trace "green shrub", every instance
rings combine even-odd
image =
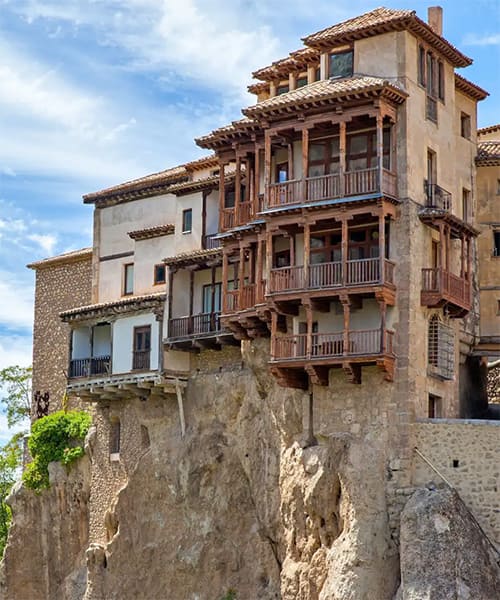
[[[234,589],[229,589],[227,593],[221,600],[237,600],[236,593]]]
[[[59,411],[34,421],[28,443],[28,447],[33,459],[27,466],[23,474],[23,480],[27,488],[39,490],[49,487],[49,480],[48,463],[58,461],[66,465],[69,465],[84,454],[83,441],[91,423],[91,418],[89,414],[83,411]]]

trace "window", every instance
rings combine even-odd
[[[376,131],[371,132],[347,135],[347,171],[356,171],[377,167],[377,158]],[[390,129],[386,128],[383,131],[383,165],[385,169],[390,169]]]
[[[182,215],[182,232],[185,233],[190,233],[192,229],[192,209],[184,209]]]
[[[454,379],[454,334],[453,329],[441,321],[437,315],[433,315],[429,321],[428,332],[428,370],[430,374],[441,379],[450,380]]]
[[[120,421],[116,416],[110,420],[109,445],[109,451],[110,455],[118,455],[120,451],[120,447],[121,427]]]
[[[329,58],[329,77],[334,78],[347,77],[352,76],[353,72],[353,51],[351,50],[346,52],[338,53],[331,54]]]
[[[129,264],[125,264],[124,267],[123,290],[123,295],[129,295],[133,293],[134,273],[134,267],[133,262]]]
[[[468,114],[464,113],[461,113],[460,120],[460,134],[463,138],[470,139],[471,133],[471,118]]]
[[[497,300],[497,313],[495,314],[500,315],[500,300]]]
[[[418,81],[420,85],[425,86],[425,65],[426,61],[425,56],[425,50],[423,46],[419,46],[418,65]]]
[[[472,217],[471,202],[471,192],[463,187],[462,194],[462,219],[466,222],[470,222]]]
[[[438,71],[435,57],[431,52],[427,52],[426,59],[426,78],[425,76],[427,93],[426,102],[426,118],[436,123],[438,119],[437,112],[437,75]]]
[[[132,369],[135,370],[150,370],[151,336],[151,325],[145,326],[135,327],[134,330],[133,362]]]
[[[497,179],[497,190],[496,194],[499,195],[500,195],[500,179]]]
[[[444,65],[442,61],[438,61],[438,96],[440,100],[444,102],[445,96],[444,72]]]
[[[339,138],[336,136],[325,140],[311,140],[309,148],[309,163],[308,176],[311,177],[321,176],[327,174],[334,174],[339,172]]]
[[[166,268],[165,264],[158,264],[154,266],[154,285],[157,285],[166,283]]]
[[[315,81],[319,81],[321,78],[321,71],[320,67],[317,67],[315,71]]]
[[[298,88],[306,86],[308,81],[307,76],[305,76],[297,79],[296,86],[296,88]]]
[[[500,230],[494,230],[493,233],[493,256],[500,256]]]
[[[203,285],[202,298],[202,312],[204,313],[221,312],[221,303],[222,285],[220,282],[215,284],[213,288],[211,284]]]
[[[233,190],[227,190],[225,193],[224,204],[224,208],[234,208],[235,204],[235,191]]]
[[[277,89],[277,95],[285,94],[285,93],[289,92],[289,85],[279,85]]]
[[[429,393],[428,400],[428,418],[441,418],[441,398],[438,396]]]

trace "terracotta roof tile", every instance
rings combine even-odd
[[[342,79],[322,80],[283,94],[270,98],[245,109],[242,112],[249,117],[257,117],[262,114],[305,105],[315,102],[336,99],[342,97],[368,93],[386,88],[402,100],[408,95],[400,86],[380,78],[359,76]]]
[[[459,74],[455,73],[455,88],[471,97],[472,98],[478,101],[485,99],[489,94],[488,92],[483,89]]]
[[[392,9],[380,7],[369,12],[347,20],[307,36],[303,40],[306,45],[317,48],[326,48],[379,34],[388,31],[408,30],[426,41],[442,53],[457,67],[464,67],[472,63],[471,59],[464,55],[456,48],[441,36],[437,35],[428,24],[417,17],[415,11]]]
[[[306,47],[292,52],[286,57],[275,61],[270,65],[257,70],[252,73],[253,78],[269,81],[275,80],[280,77],[288,77],[288,73],[292,71],[304,70],[308,64],[319,60],[319,51],[313,48]]]
[[[185,169],[190,171],[193,170],[199,170],[212,167],[217,167],[219,163],[218,157],[214,154],[189,162],[184,165]]]
[[[495,124],[497,125],[493,125],[478,129],[477,133],[479,137],[480,136],[485,135],[496,132],[496,131],[500,132],[500,124]]]
[[[90,259],[92,255],[92,248],[85,248],[76,250],[65,253],[28,264],[26,268],[35,269],[48,268],[57,264],[62,264],[82,261],[83,260]]]
[[[478,143],[478,153],[476,157],[476,164],[479,166],[496,166],[500,165],[500,140],[498,141],[482,141]]]
[[[218,187],[220,177],[218,174],[174,185],[169,187],[169,193],[179,194],[180,193],[187,193],[205,189],[214,188]],[[234,179],[234,174],[227,171],[225,174],[225,182],[228,183]]]
[[[230,124],[219,128],[204,136],[195,139],[195,141],[199,146],[209,148],[213,146],[218,141],[227,140],[232,139],[245,134],[256,129],[260,129],[259,123],[254,120],[247,117],[234,121]]]
[[[139,230],[132,231],[127,234],[131,239],[138,240],[148,239],[165,235],[173,234],[175,232],[175,228],[174,224],[167,224],[165,225],[146,228]]]
[[[199,263],[211,258],[215,258],[222,255],[222,248],[217,248],[215,249],[200,249],[178,254],[172,257],[165,258],[163,262],[168,265],[193,264]]]
[[[166,292],[157,292],[157,293],[135,296],[128,296],[119,300],[114,301],[83,306],[61,312],[59,315],[63,320],[67,319],[71,319],[71,317],[80,316],[91,317],[92,313],[96,313],[107,309],[120,308],[125,309],[136,304],[156,304],[166,299]]]

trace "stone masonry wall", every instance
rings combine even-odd
[[[66,385],[66,375],[68,368],[69,336],[69,325],[60,321],[59,312],[91,303],[91,252],[79,252],[77,257],[72,253],[66,260],[62,257],[36,263],[32,267],[36,272],[33,342],[33,392],[50,393],[49,411],[52,412],[60,409]]]
[[[430,420],[414,424],[415,446],[447,479],[455,487],[465,503],[487,534],[496,544],[500,544],[500,515],[498,508],[500,481],[500,466],[498,459],[500,452],[500,422],[493,421],[445,420]],[[441,485],[442,481],[415,452],[413,464],[413,482],[415,486],[423,486],[430,482]]]

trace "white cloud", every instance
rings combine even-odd
[[[5,271],[0,271],[0,332],[2,328],[18,328],[31,331],[33,318],[33,286],[17,274]],[[2,350],[8,351],[4,345],[4,349],[0,347],[0,357],[2,354]]]
[[[463,45],[476,46],[485,46],[500,45],[500,33],[490,34],[485,34],[481,35],[473,33],[466,35],[463,40]]]
[[[30,240],[38,244],[43,251],[48,255],[53,254],[54,248],[57,241],[57,237],[51,234],[44,235],[34,233],[36,234],[31,234],[26,237]]]

